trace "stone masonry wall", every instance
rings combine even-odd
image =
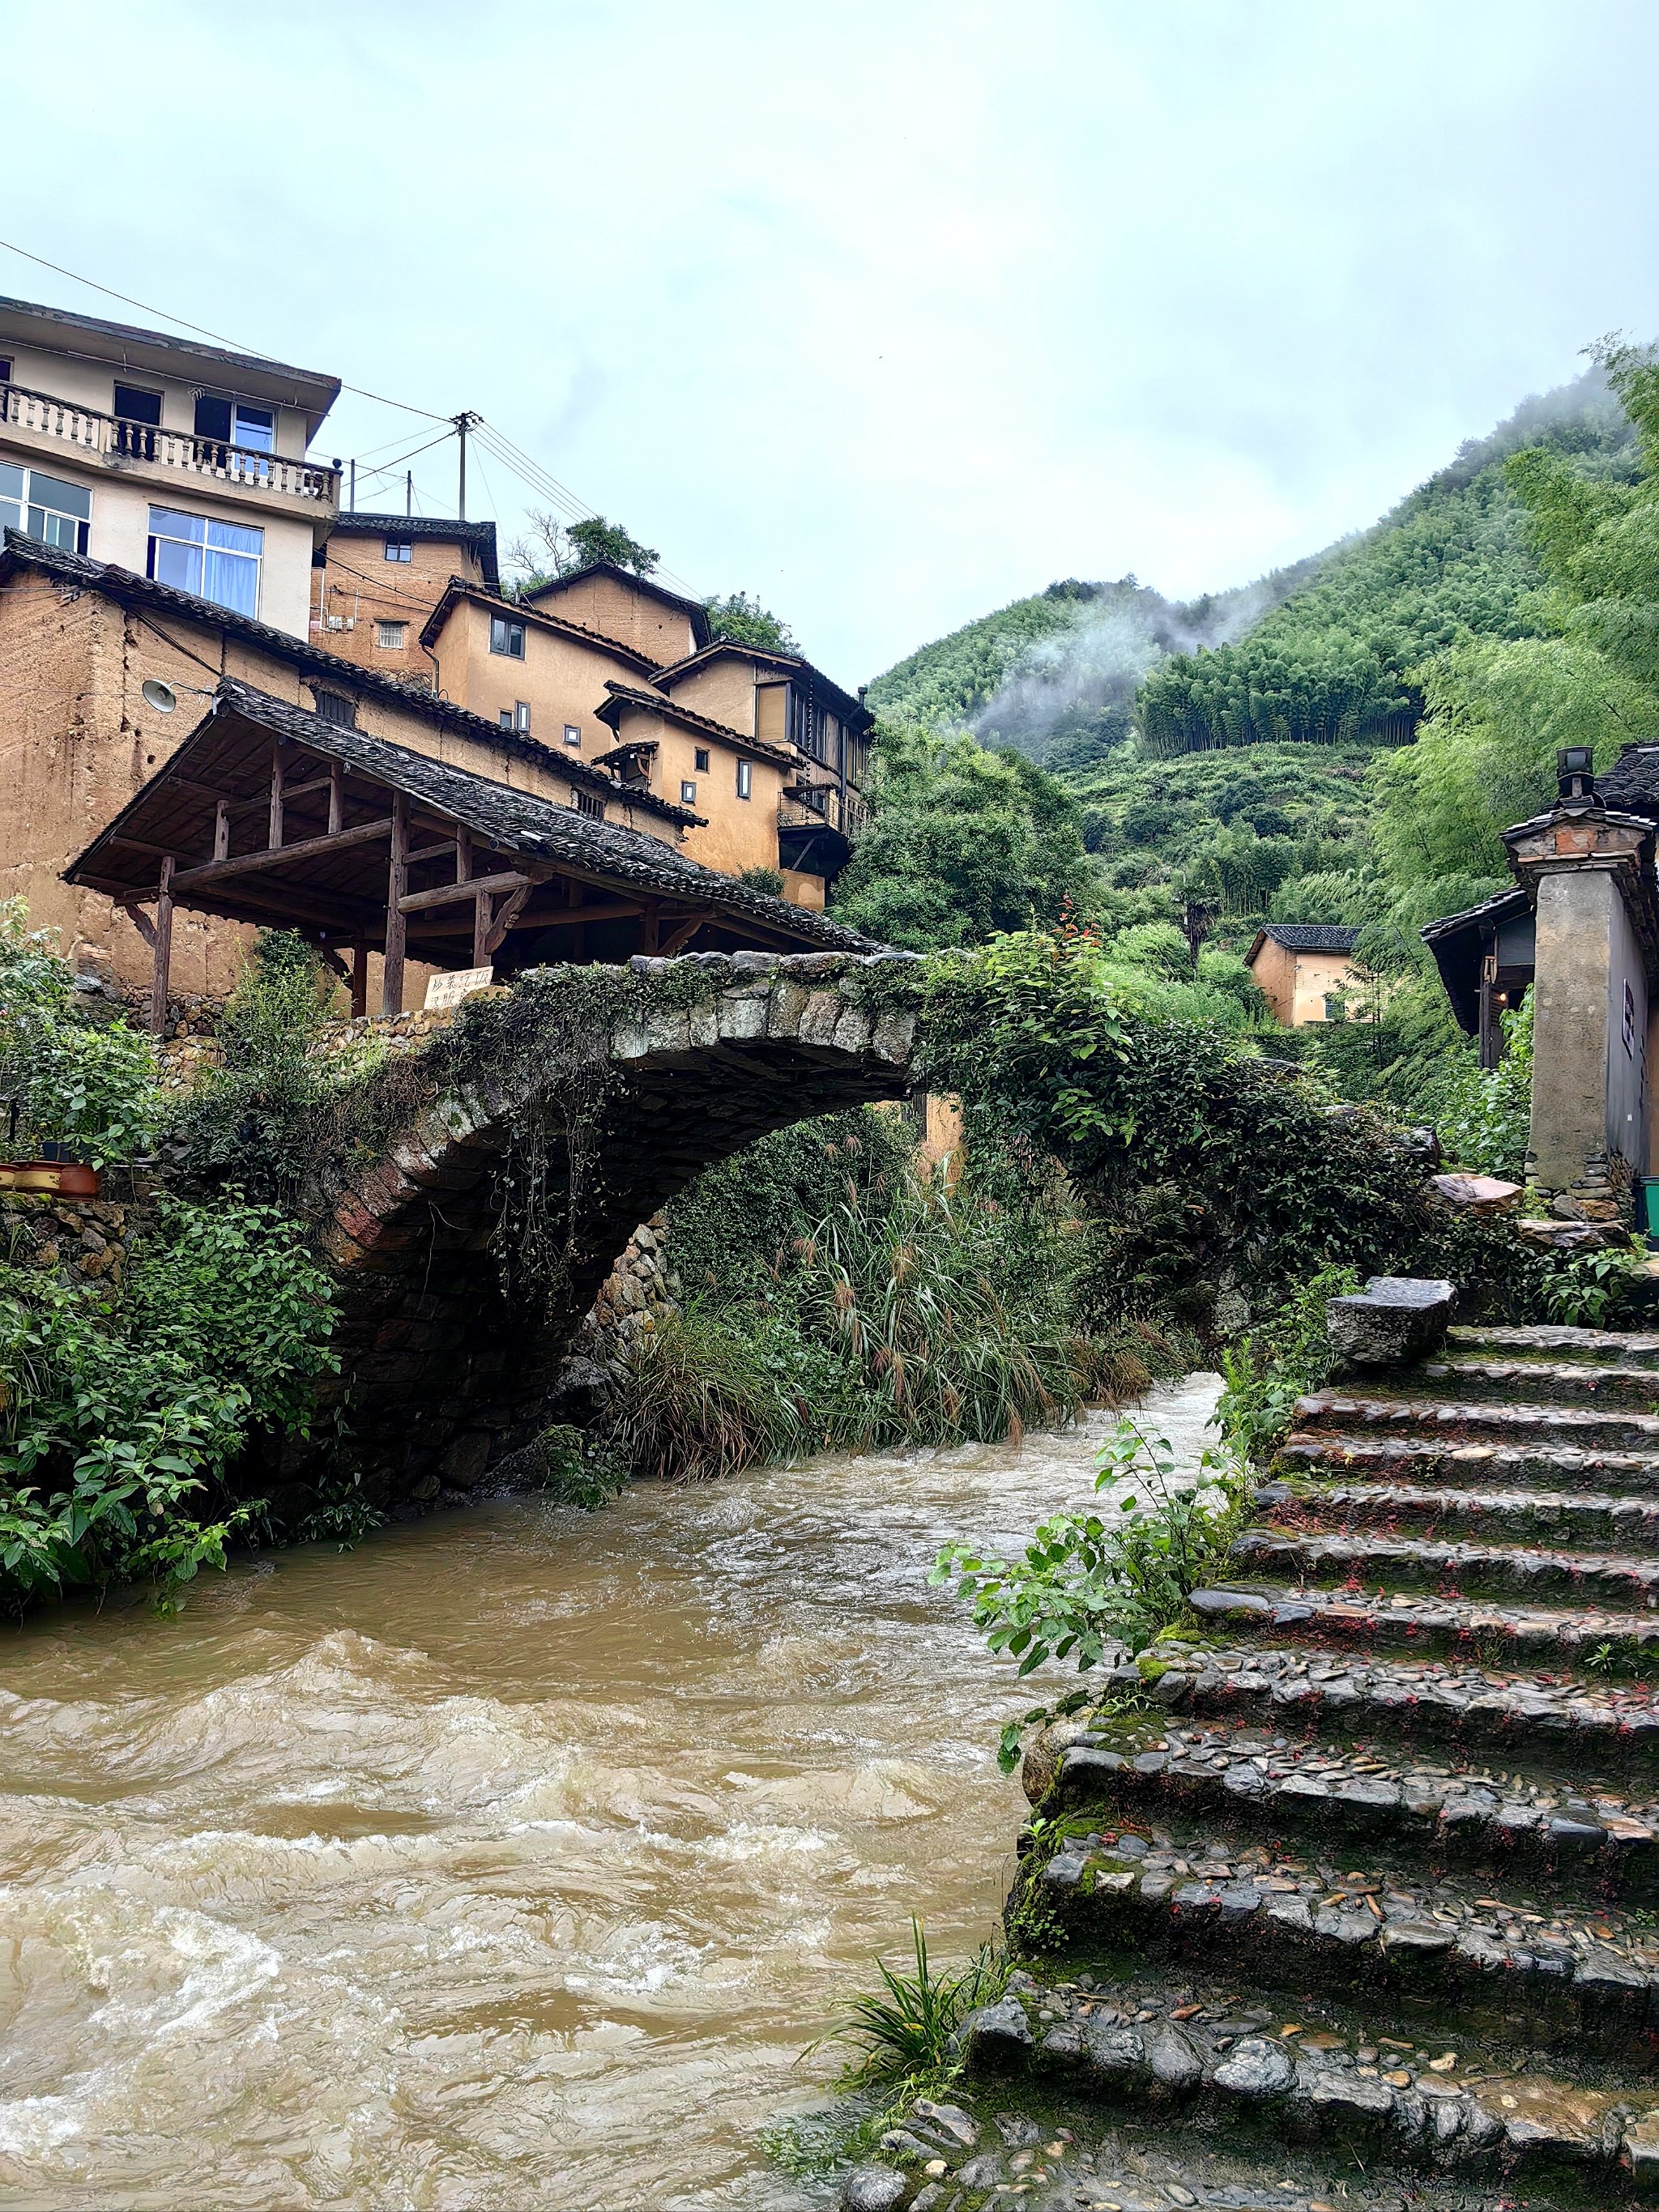
[[[124,1202],[64,1199],[37,1194],[8,1193],[0,1195],[0,1257],[18,1267],[56,1271],[65,1281],[83,1283],[102,1279],[118,1286],[124,1275],[129,1238],[136,1229],[136,1209]]]

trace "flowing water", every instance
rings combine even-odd
[[[377,1534],[354,1551],[296,1549],[203,1580],[182,1617],[70,1609],[0,1640],[0,2207],[483,2212],[723,2207],[780,2212],[825,2201],[769,2164],[759,2138],[781,2115],[824,2100],[836,2057],[802,2049],[871,1977],[872,1954],[902,1958],[915,1911],[939,1955],[969,1951],[994,1929],[1023,1801],[992,1755],[999,1724],[1031,1700],[977,1644],[961,1607],[925,1581],[937,1545],[954,1534],[1006,1547],[1048,1512],[1089,1496],[1091,1456],[1109,1416],[1009,1448],[817,1461],[692,1491],[640,1485],[598,1515],[505,1501]],[[1148,1401],[1146,1421],[1194,1462],[1217,1378],[1199,1376]]]

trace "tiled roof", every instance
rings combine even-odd
[[[452,577],[420,634],[422,645],[434,644],[454,605],[466,599],[535,629],[538,628],[599,647],[654,678],[659,663],[638,648],[562,617],[553,616],[527,602],[507,599],[462,577]]]
[[[1632,745],[1626,747],[1612,768],[1595,781],[1598,802],[1605,808],[1659,820],[1659,745]]]
[[[700,647],[708,641],[708,617],[702,602],[676,592],[647,576],[641,576],[615,563],[600,561],[548,580],[530,595],[527,603],[533,604],[594,576],[607,576],[686,615]]]
[[[654,680],[667,689],[682,678],[726,654],[736,654],[790,675],[808,677],[836,708],[842,720],[861,732],[872,726],[874,718],[870,710],[804,658],[747,644],[735,639],[716,638],[693,653],[659,670]]]
[[[623,708],[630,706],[652,713],[696,732],[709,735],[736,749],[793,770],[797,763],[792,750],[764,739],[745,734],[658,695],[608,681],[605,687],[611,698],[596,710],[598,718],[616,729]]]
[[[1468,909],[1435,920],[1422,927],[1419,933],[1424,942],[1432,945],[1439,939],[1455,934],[1467,928],[1475,928],[1504,921],[1528,910],[1531,902],[1526,886],[1517,884]]]
[[[33,568],[80,588],[95,590],[125,605],[209,623],[320,678],[327,688],[394,703],[422,718],[477,738],[501,752],[552,768],[598,792],[615,795],[616,785],[538,741],[395,678],[343,659],[290,634],[112,564],[93,561],[7,529],[0,568],[9,564]],[[688,810],[650,793],[636,794],[630,803],[687,827],[701,819]]]
[[[392,540],[426,540],[472,544],[478,556],[486,582],[492,590],[500,587],[495,526],[493,520],[474,522],[436,517],[384,514],[353,510],[337,514],[330,536],[376,536]]]
[[[1361,932],[1356,927],[1323,923],[1294,923],[1268,922],[1261,931],[1258,940],[1267,938],[1288,951],[1336,954],[1352,952]]]
[[[686,858],[658,840],[619,824],[593,820],[574,810],[434,759],[364,732],[341,726],[234,679],[223,679],[209,713],[173,759],[156,772],[64,873],[69,879],[100,873],[98,858],[159,786],[163,786],[193,741],[227,712],[428,804],[501,849],[542,858],[666,896],[703,902],[738,921],[746,917],[772,930],[792,933],[828,949],[866,951],[872,942],[818,913],[766,896]]]
[[[187,337],[122,324],[34,302],[0,295],[0,319],[30,318],[73,331],[80,331],[124,342],[164,356],[178,356],[178,373],[184,375],[192,362],[217,362],[229,368],[256,371],[265,376],[301,381],[314,387],[313,397],[322,398],[324,413],[340,389],[339,380],[324,372],[307,370],[266,357],[239,352]]]

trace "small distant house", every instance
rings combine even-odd
[[[1332,924],[1270,922],[1258,932],[1245,960],[1281,1026],[1297,1027],[1339,1018],[1338,1000],[1342,992],[1358,988],[1364,980],[1351,959],[1359,933],[1358,928]]]

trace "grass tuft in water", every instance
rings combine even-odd
[[[882,1990],[855,2000],[848,2015],[812,2048],[835,2041],[850,2045],[853,2052],[842,2075],[842,2087],[849,2090],[897,2087],[931,2081],[953,2067],[951,2039],[969,2012],[1001,1996],[1011,1966],[994,1944],[985,1944],[966,1966],[951,1973],[937,1973],[930,1960],[922,1923],[912,1918],[915,1972],[897,1972],[877,1960]]]

